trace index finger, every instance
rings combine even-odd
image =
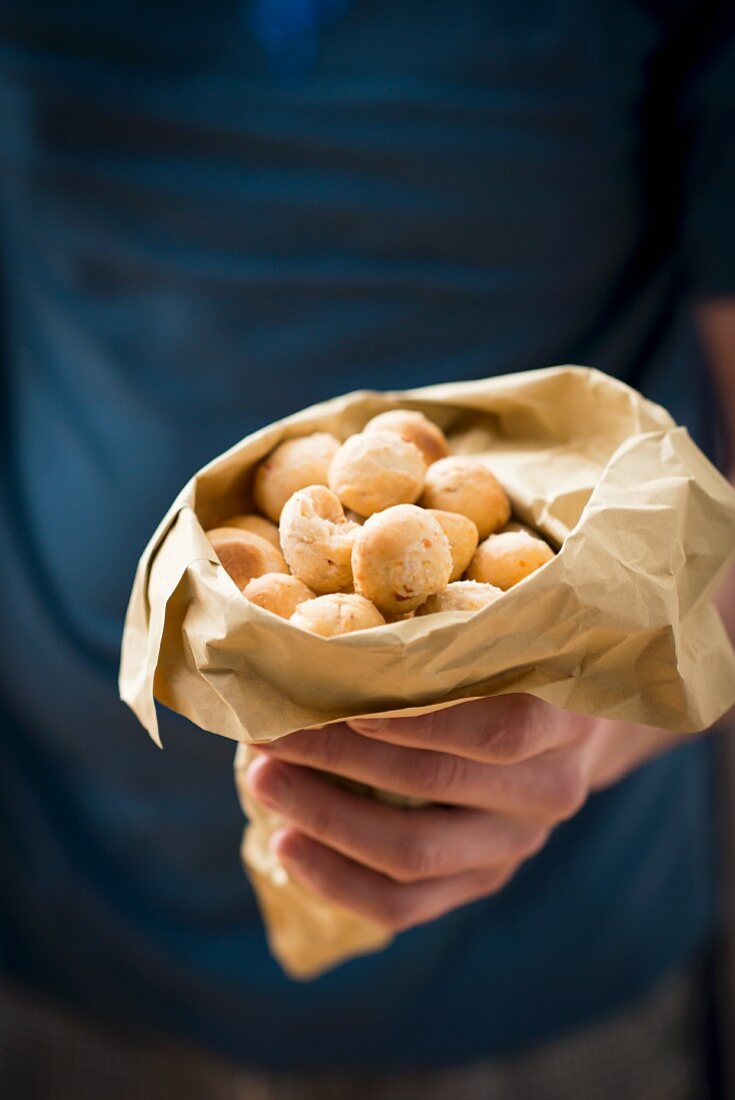
[[[381,719],[353,719],[346,722],[353,730],[368,737],[402,746],[426,749],[453,754],[483,763],[498,764],[514,764],[569,743],[579,736],[578,717],[526,694],[516,693],[463,703],[418,716]]]

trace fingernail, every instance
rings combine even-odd
[[[286,868],[294,864],[298,866],[302,859],[302,853],[301,834],[291,828],[279,828],[271,835],[268,845],[270,851],[274,858]]]
[[[281,827],[276,829],[271,835],[268,840],[268,849],[276,855],[278,847],[283,837],[287,835],[288,831],[286,828]]]
[[[273,808],[283,810],[289,807],[293,800],[293,788],[289,777],[283,768],[270,766],[250,769],[249,779],[252,793],[257,800]]]
[[[357,719],[349,719],[346,724],[356,732],[368,734],[379,731],[387,726],[387,720],[382,718],[368,719],[359,718]]]
[[[286,869],[281,862],[278,851],[279,843],[287,831],[283,829],[277,829],[271,836],[268,841],[268,848],[271,854],[274,858],[273,863],[270,869],[270,878],[274,885],[281,887],[287,886],[289,880],[289,876]]]

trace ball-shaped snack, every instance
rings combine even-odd
[[[550,546],[538,537],[520,531],[500,533],[491,535],[479,545],[467,572],[468,579],[494,585],[503,590],[508,589],[552,559],[555,555]]]
[[[234,582],[241,590],[255,577],[268,573],[288,573],[288,568],[281,551],[259,535],[237,528],[220,527],[207,531],[207,535],[223,566]]]
[[[365,517],[397,504],[415,502],[421,494],[426,466],[421,452],[413,443],[407,442],[394,432],[375,431],[351,436],[338,450],[329,468],[328,485],[344,505]]]
[[[250,601],[280,617],[288,619],[300,604],[314,598],[314,592],[296,577],[281,573],[268,573],[252,579],[243,590],[244,596]]]
[[[321,596],[299,605],[290,618],[291,623],[303,629],[324,637],[330,637],[383,625],[385,620],[378,610],[370,601],[359,595],[352,593],[334,593]]]
[[[223,521],[221,527],[237,528],[250,531],[264,538],[280,551],[280,538],[277,525],[270,520],[256,514],[237,514]]]
[[[430,596],[427,600],[417,611],[417,615],[421,616],[442,611],[476,611],[492,603],[504,593],[501,589],[492,585],[467,580],[453,582],[440,592]]]
[[[531,527],[519,521],[511,520],[500,528],[497,533],[518,532],[524,532],[532,536],[543,540],[543,536],[539,534]]]
[[[416,613],[414,610],[406,613],[393,613],[383,612],[384,616],[387,623],[397,623],[410,620],[415,617]]]
[[[282,549],[292,573],[317,593],[321,594],[347,591],[352,588],[351,556],[355,534],[360,529],[358,525],[346,519],[339,499],[326,487],[317,485],[298,490],[286,503],[281,514],[280,531]]]
[[[352,557],[353,576],[356,591],[370,600],[384,613],[391,615],[407,613],[420,606],[429,596],[446,587],[452,571],[452,559],[448,539],[438,522],[430,513],[412,505],[398,505],[374,514],[357,531]]]
[[[510,503],[505,491],[490,471],[479,461],[457,456],[440,459],[427,469],[424,490],[420,502],[425,508],[459,513],[474,521],[481,539],[503,526],[510,517]]]
[[[427,466],[449,454],[449,448],[447,440],[440,428],[420,412],[407,410],[390,410],[376,416],[367,423],[363,431],[368,434],[377,431],[390,431],[399,434],[405,441],[413,443],[422,453]]]
[[[430,514],[434,516],[442,528],[449,542],[453,565],[450,582],[457,581],[466,570],[477,548],[479,537],[477,528],[474,522],[467,517],[458,513],[449,512],[433,509],[429,509]]]
[[[318,432],[309,435],[287,440],[278,445],[256,468],[253,485],[253,495],[256,506],[267,517],[277,523],[284,505],[294,492],[311,485],[326,485],[329,466],[339,447],[339,442],[331,433]]]

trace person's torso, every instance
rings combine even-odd
[[[707,934],[711,917],[705,750],[696,745],[646,769],[585,807],[501,895],[406,935],[380,956],[354,962],[307,988],[291,985],[272,962],[237,852],[241,821],[231,777],[232,746],[163,714],[164,754],[158,753],[117,699],[115,681],[122,618],[137,556],[174,494],[195,469],[249,431],[321,398],[358,387],[395,388],[577,361],[639,383],[703,439],[696,353],[682,299],[675,210],[660,188],[678,153],[661,143],[648,80],[661,32],[633,5],[467,3],[356,4],[323,29],[316,59],[300,71],[273,71],[250,32],[248,4],[9,4],[0,15],[0,247],[3,265],[3,559],[8,588],[2,620],[3,858],[6,971],[106,1012],[186,1035],[251,1062],[446,1060],[520,1044],[631,995]],[[664,935],[656,930],[672,904],[678,908]]]

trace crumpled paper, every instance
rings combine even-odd
[[[390,938],[379,925],[326,902],[288,877],[267,846],[281,819],[250,799],[244,781],[251,743],[266,742],[300,729],[358,716],[419,713],[466,699],[522,691],[576,712],[651,724],[682,734],[706,729],[735,702],[735,657],[711,598],[735,551],[735,492],[667,412],[622,383],[592,369],[570,366],[400,392],[356,392],[304,410],[251,435],[200,470],[180,492],[140,558],[123,635],[120,692],[155,741],[160,743],[154,698],[208,731],[241,741],[236,760],[239,793],[250,823],[243,840],[243,856],[260,901],[272,950],[291,976],[308,978],[349,957],[378,948]],[[251,469],[281,440],[319,430],[347,438],[378,412],[397,407],[419,409],[446,430],[453,453],[479,456],[507,488],[516,517],[540,530],[559,551],[556,558],[482,611],[435,614],[329,640],[308,634],[245,600],[219,562],[203,531],[250,507]]]

